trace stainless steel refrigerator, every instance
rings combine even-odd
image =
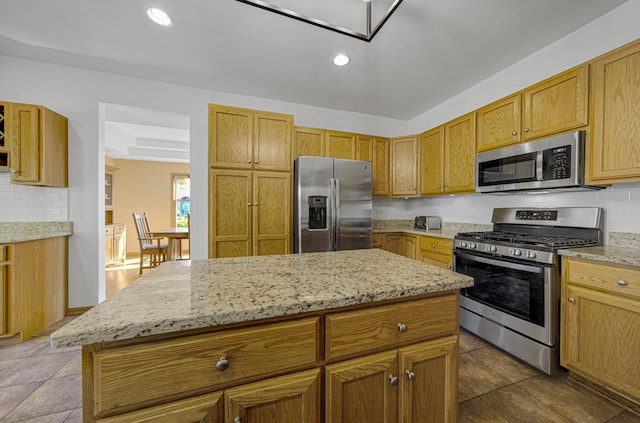
[[[299,156],[294,162],[294,252],[298,253],[361,249],[371,248],[372,219],[372,162],[304,156]]]

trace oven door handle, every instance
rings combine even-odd
[[[478,262],[516,270],[519,270],[531,273],[542,273],[542,268],[540,267],[527,265],[492,259],[460,252],[455,252],[454,254],[467,259]]]

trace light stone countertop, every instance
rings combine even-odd
[[[599,246],[570,249],[563,249],[559,250],[559,255],[568,256],[610,263],[636,266],[640,266],[640,248],[632,248],[624,246]]]
[[[65,220],[60,222],[0,222],[0,243],[16,243],[63,236],[71,236],[73,232],[73,223]]]
[[[168,262],[151,271],[116,295],[75,319],[51,335],[51,343],[55,348],[112,341],[289,315],[451,290],[472,286],[473,278],[377,249],[314,253]]]

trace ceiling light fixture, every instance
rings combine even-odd
[[[344,54],[339,54],[334,57],[333,62],[336,66],[342,67],[347,65],[350,61],[350,57]]]
[[[148,17],[153,21],[158,24],[165,27],[173,27],[173,22],[169,16],[166,12],[160,9],[156,8],[148,8],[147,13]]]
[[[382,17],[376,25],[372,27],[372,0],[361,0],[365,5],[365,12],[366,24],[365,31],[362,32],[342,26],[329,23],[321,19],[315,18],[296,11],[291,10],[284,7],[273,4],[263,0],[235,0],[237,1],[279,14],[336,32],[368,42],[372,40],[377,33],[402,2],[404,0],[387,0],[387,4],[391,1],[392,3],[385,13],[385,5],[378,7],[379,11],[374,15],[378,16],[382,15]],[[375,4],[381,4],[380,2]]]

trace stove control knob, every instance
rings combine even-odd
[[[522,251],[518,249],[512,249],[512,255],[516,256],[520,256],[522,255]]]
[[[474,242],[470,242],[469,244],[469,248],[471,249],[475,249],[477,246]]]
[[[497,250],[497,246],[493,245],[489,245],[491,246],[488,246],[488,250],[491,252],[496,252]]]
[[[463,248],[467,248],[468,244],[466,241],[462,241],[460,245]]]
[[[535,259],[537,256],[537,254],[536,253],[532,251],[528,251],[526,254],[526,257],[531,259]]]

